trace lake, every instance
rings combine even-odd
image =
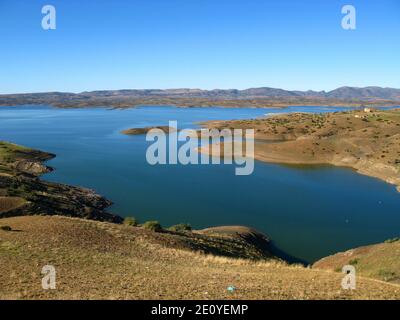
[[[48,162],[57,170],[42,177],[48,180],[92,188],[115,203],[109,211],[124,216],[133,216],[143,222],[147,220],[159,220],[164,227],[179,223],[190,223],[195,229],[219,225],[244,225],[251,226],[269,235],[273,240],[275,250],[280,250],[293,257],[309,262],[333,253],[362,245],[376,243],[399,235],[400,225],[400,195],[393,186],[376,179],[360,175],[351,170],[327,166],[313,167],[292,167],[256,162],[254,173],[249,176],[235,176],[233,165],[178,165],[152,166],[146,163],[145,152],[150,143],[145,141],[145,136],[128,136],[120,134],[122,129],[158,125],[167,125],[169,120],[177,120],[180,128],[194,128],[197,121],[254,118],[268,114],[288,112],[316,112],[339,111],[345,108],[309,107],[292,107],[284,109],[177,108],[173,107],[145,107],[123,110],[113,110],[105,108],[79,109],[58,109],[45,106],[0,107],[0,139],[55,153],[58,157]]]

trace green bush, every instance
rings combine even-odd
[[[125,218],[123,223],[126,225],[133,226],[137,226],[139,224],[137,219],[133,217],[127,217]]]
[[[12,231],[12,228],[9,226],[0,226],[0,229],[4,231]]]
[[[143,226],[144,228],[152,231],[158,232],[162,230],[162,228],[161,224],[157,221],[148,221],[143,224]]]
[[[378,271],[378,275],[382,280],[387,281],[392,281],[398,278],[398,277],[395,272],[381,269]]]
[[[187,231],[191,231],[192,229],[190,225],[191,224],[182,223],[180,224],[174,225],[169,228],[170,231],[181,232]]]

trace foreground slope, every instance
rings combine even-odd
[[[400,238],[388,240],[383,243],[371,245],[349,250],[345,252],[338,253],[328,257],[326,257],[314,263],[313,267],[328,270],[336,270],[341,269],[343,265],[353,265],[360,275],[390,282],[400,284]]]
[[[82,219],[53,216],[26,216],[0,219],[0,225],[11,227],[14,231],[0,230],[0,299],[16,298],[30,299],[285,299],[400,299],[400,286],[361,277],[357,278],[357,290],[347,291],[341,289],[342,273],[310,269],[299,266],[290,266],[274,259],[262,258],[258,261],[247,259],[237,259],[206,254],[200,252],[192,246],[198,242],[183,235],[166,233],[157,233],[140,228]],[[41,285],[41,268],[48,264],[55,265],[57,273],[57,290],[42,290]],[[237,289],[232,293],[227,291],[227,286],[233,286]],[[207,241],[200,240],[207,248]],[[219,230],[212,230],[212,234]]]

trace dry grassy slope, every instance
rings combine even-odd
[[[390,241],[384,243],[366,246],[339,253],[322,259],[316,262],[312,267],[328,270],[337,270],[342,268],[342,266],[350,264],[354,266],[360,275],[386,281],[394,283],[400,284],[400,240],[395,241],[395,238],[392,242]]]
[[[206,255],[189,249],[188,240],[176,235],[156,233],[139,228],[74,218],[30,216],[0,219],[0,225],[10,225],[15,231],[8,232],[0,230],[0,298],[43,299],[179,299],[356,299],[367,298],[400,299],[400,286],[365,278],[358,278],[357,290],[351,292],[342,290],[340,285],[342,277],[341,273],[309,269],[298,266],[290,266],[275,260],[266,260],[256,261]],[[57,289],[52,291],[41,290],[41,267],[47,264],[53,264],[57,269]],[[230,294],[226,288],[232,284],[238,289]]]
[[[26,201],[22,198],[16,197],[6,197],[0,196],[0,214],[4,212],[7,212],[11,210],[14,210],[21,207],[21,206],[25,205]]]

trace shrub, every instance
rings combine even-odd
[[[152,231],[158,232],[162,230],[162,228],[161,224],[157,221],[148,221],[143,224],[143,226],[144,228]]]
[[[385,281],[392,281],[398,278],[395,272],[390,271],[381,269],[378,272],[378,276]]]
[[[0,226],[0,229],[4,231],[12,231],[12,228],[9,226]]]
[[[350,260],[349,263],[349,264],[353,266],[358,264],[358,259],[352,259],[354,260]]]
[[[396,237],[398,238],[394,238],[390,239],[384,241],[384,243],[393,243],[399,241],[400,241],[400,238]]]
[[[191,231],[192,229],[190,225],[191,224],[182,223],[180,224],[174,225],[169,228],[169,230],[177,232]]]
[[[138,224],[138,220],[136,218],[132,217],[127,217],[125,218],[123,223],[126,225],[133,226],[137,226]]]

